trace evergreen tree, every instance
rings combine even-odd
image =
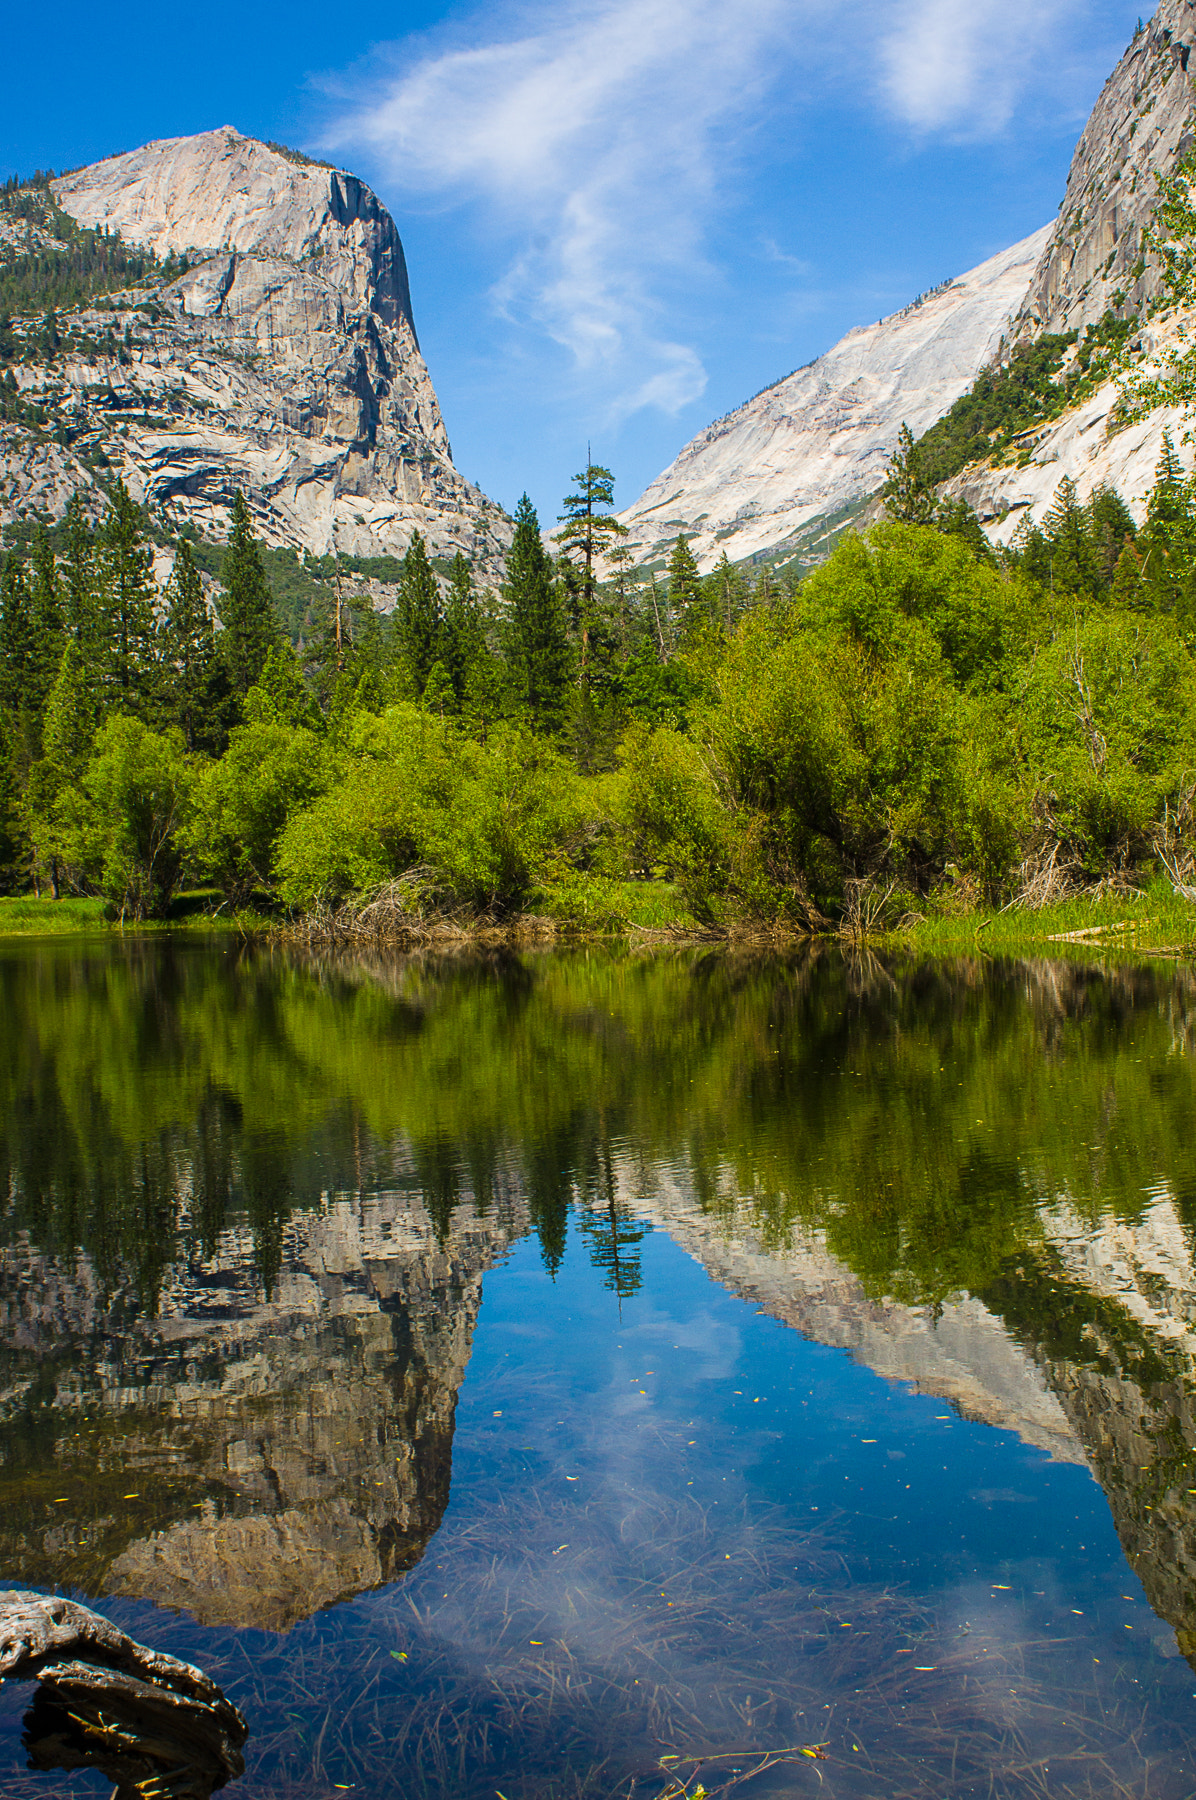
[[[1192,485],[1186,478],[1169,432],[1165,432],[1154,485],[1148,501],[1147,517],[1136,546],[1141,556],[1141,601],[1148,609],[1173,613],[1186,624],[1192,611],[1194,582],[1196,578],[1196,519],[1194,515]]]
[[[240,489],[234,495],[231,532],[222,567],[223,593],[218,602],[218,613],[222,629],[218,647],[236,700],[241,703],[258,678],[271,648],[279,641],[279,628],[258,544],[253,534],[251,515]]]
[[[1079,501],[1075,487],[1070,477],[1064,476],[1057,487],[1051,507],[1043,518],[1043,531],[1049,551],[1048,583],[1056,593],[1098,597],[1102,586],[1095,550],[1089,535],[1089,519]]]
[[[674,544],[667,570],[667,588],[668,611],[684,639],[700,634],[707,622],[707,610],[702,581],[688,541],[683,535],[679,535]]]
[[[190,545],[184,538],[179,546],[165,596],[166,608],[162,640],[163,666],[163,704],[168,720],[181,728],[188,750],[215,747],[223,736],[223,712],[227,697],[227,680],[217,650],[214,626]]]
[[[66,547],[63,571],[63,607],[66,626],[82,653],[86,667],[93,672],[98,656],[97,581],[95,537],[88,522],[81,492],[77,489],[68,505],[64,520]]]
[[[505,590],[510,616],[511,659],[521,699],[535,725],[549,734],[563,730],[569,708],[570,655],[561,596],[540,533],[537,516],[529,497],[524,493],[516,510],[514,539],[508,560]]]
[[[0,704],[15,720],[27,707],[35,655],[33,608],[25,561],[15,549],[6,556],[0,593]]]
[[[399,646],[410,668],[417,690],[422,693],[432,667],[441,658],[442,632],[440,593],[422,535],[416,530],[401,564],[396,618]]]
[[[11,892],[23,883],[28,861],[18,759],[12,729],[4,711],[0,708],[0,892]]]
[[[97,611],[97,629],[102,687],[108,710],[140,715],[151,709],[156,657],[156,628],[151,554],[146,544],[142,516],[123,482],[118,480],[100,534],[100,578]]]
[[[48,874],[54,899],[60,898],[64,868],[74,860],[75,825],[70,815],[70,802],[77,793],[95,733],[96,717],[80,649],[68,639],[46,705],[42,734],[42,754],[30,770],[26,798],[30,845],[36,865]]]
[[[635,594],[632,572],[634,565],[634,554],[624,542],[611,542],[605,552],[605,559],[612,572],[612,583],[614,591],[614,623],[618,638],[620,656],[625,660],[630,651],[633,628],[632,614]]]
[[[891,459],[887,478],[880,491],[889,517],[900,522],[919,525],[934,524],[936,506],[934,494],[924,476],[920,454],[908,424],[903,422],[896,447]]]
[[[40,714],[57,675],[66,639],[65,621],[61,601],[55,555],[44,529],[38,526],[33,539],[31,604],[33,639],[28,698],[31,706]]]
[[[470,684],[470,672],[487,651],[480,610],[473,587],[470,564],[459,550],[450,569],[450,586],[444,620],[443,641],[443,663],[452,685],[454,711],[460,711]]]
[[[748,584],[741,570],[730,563],[724,547],[718,564],[706,580],[706,586],[711,611],[725,634],[729,636],[748,605]]]
[[[1132,515],[1115,489],[1103,486],[1093,491],[1088,508],[1089,535],[1102,585],[1111,586],[1124,548],[1136,538],[1137,531]]]
[[[257,681],[246,696],[244,714],[250,724],[279,724],[316,730],[323,725],[319,711],[304,679],[298,658],[289,642],[275,642],[269,649]]]
[[[614,477],[609,469],[588,461],[586,468],[573,477],[579,491],[564,497],[564,512],[558,517],[564,529],[555,534],[553,541],[561,546],[561,561],[577,570],[577,621],[580,644],[580,676],[584,687],[588,678],[590,636],[598,619],[595,572],[595,562],[602,559],[627,530],[612,512],[601,510],[613,506]]]

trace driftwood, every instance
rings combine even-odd
[[[40,1683],[25,1722],[25,1740],[32,1766],[42,1770],[97,1768],[116,1784],[113,1800],[205,1800],[245,1770],[241,1749],[249,1734],[244,1719],[215,1683],[198,1668],[136,1643],[109,1621],[66,1598],[19,1591],[0,1591],[0,1679],[31,1678]]]

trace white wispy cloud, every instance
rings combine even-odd
[[[738,119],[758,100],[768,77],[764,48],[780,42],[793,5],[787,0],[606,0],[584,7],[576,0],[529,21],[526,13],[478,27],[490,40],[423,56],[339,122],[331,142],[366,149],[400,189],[483,202],[494,224],[511,227],[523,241],[492,291],[505,313],[541,328],[570,352],[578,372],[600,373],[616,415],[649,404],[672,412],[702,392],[706,377],[698,354],[661,327],[660,285],[702,262],[702,227],[722,172],[711,139],[719,124]]]
[[[871,0],[567,0],[551,7],[534,0],[516,8],[500,4],[457,25],[454,40],[392,47],[390,68],[345,105],[324,146],[367,156],[393,193],[478,207],[503,263],[491,296],[506,316],[553,339],[568,352],[576,383],[598,397],[612,421],[644,406],[672,413],[702,393],[706,374],[697,351],[668,320],[676,296],[708,279],[706,234],[759,130],[795,134],[807,99],[837,92],[842,104],[879,101],[898,124],[920,134],[983,135],[1001,130],[1023,90],[1053,68],[1048,52],[1082,0]]]
[[[1065,73],[1058,60],[1071,28],[1084,11],[1075,0],[968,0],[913,0],[881,31],[879,69],[882,91],[894,115],[920,132],[945,130],[968,137],[986,137],[1004,129],[1023,93]]]

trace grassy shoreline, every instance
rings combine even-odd
[[[504,923],[451,918],[413,923],[409,931],[378,935],[323,932],[303,920],[291,924],[252,910],[230,911],[210,891],[181,895],[167,920],[121,925],[102,898],[0,897],[0,937],[35,938],[80,935],[207,933],[245,937],[266,935],[329,948],[389,944],[396,948],[476,943],[579,943],[625,939],[634,944],[782,947],[812,940],[782,922],[772,926],[744,921],[721,929],[704,926],[687,914],[670,883],[597,882],[538,893],[530,910]],[[830,932],[815,941],[846,947],[895,950],[930,956],[1033,954],[1064,957],[1078,953],[1127,956],[1196,956],[1196,904],[1175,893],[1168,881],[1157,881],[1141,892],[1096,898],[1078,897],[1034,910],[1017,906],[932,914],[853,940]]]
[[[248,911],[217,910],[219,897],[206,893],[180,895],[168,919],[123,924],[111,916],[111,905],[100,897],[66,896],[58,900],[30,895],[0,897],[0,939],[75,936],[106,936],[126,934],[203,933],[245,935],[271,930],[273,922],[264,916]]]

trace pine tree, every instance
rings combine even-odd
[[[514,539],[508,560],[505,590],[510,616],[511,659],[521,698],[534,724],[549,734],[558,733],[564,726],[569,708],[570,655],[561,596],[540,533],[537,516],[529,497],[524,493],[516,510]]]
[[[683,639],[691,639],[701,634],[707,623],[707,608],[700,575],[688,541],[683,535],[679,535],[674,544],[667,570],[668,587],[667,592],[669,613]]]
[[[1089,534],[1102,583],[1111,587],[1120,558],[1127,543],[1132,543],[1138,534],[1132,515],[1115,489],[1103,486],[1093,492],[1088,507]]]
[[[712,609],[724,633],[728,636],[748,606],[748,584],[741,570],[730,563],[724,547],[718,563],[706,581],[712,602]]]
[[[470,684],[470,671],[487,652],[480,610],[473,588],[470,564],[459,550],[451,566],[449,595],[444,617],[443,644],[443,662],[453,687],[453,710],[460,711]]]
[[[21,786],[17,755],[12,730],[4,712],[0,708],[0,892],[11,892],[23,882],[28,863],[28,848],[26,839],[24,809],[21,803]]]
[[[599,510],[613,506],[614,477],[609,469],[588,461],[586,468],[573,477],[579,491],[564,498],[564,512],[558,516],[563,527],[552,540],[561,547],[561,558],[575,567],[579,574],[577,611],[580,646],[580,677],[584,686],[587,681],[590,637],[598,618],[596,593],[595,562],[607,555],[618,539],[627,535],[627,528],[610,512]]]
[[[61,599],[55,555],[44,529],[39,526],[33,539],[31,605],[33,632],[33,647],[28,696],[30,705],[40,715],[57,675],[66,640],[65,620]]]
[[[77,790],[94,736],[96,719],[81,652],[71,640],[66,642],[57,675],[46,702],[42,736],[42,755],[31,767],[26,794],[26,808],[31,848],[37,866],[48,873],[54,899],[59,899],[64,868],[71,862],[75,834],[68,807],[70,798]]]
[[[1186,617],[1191,607],[1193,582],[1196,575],[1196,518],[1194,514],[1192,485],[1186,478],[1169,432],[1165,432],[1154,485],[1148,500],[1147,518],[1136,544],[1142,558],[1142,596],[1149,608]]]
[[[887,514],[893,520],[916,525],[933,525],[935,516],[935,497],[923,474],[920,454],[908,424],[902,423],[896,448],[890,461],[888,477],[880,490]]]
[[[442,625],[439,588],[421,534],[416,530],[401,564],[396,619],[399,644],[409,666],[418,691],[422,693],[432,666],[441,659]]]
[[[166,608],[162,639],[163,669],[163,703],[169,722],[179,725],[189,750],[215,745],[222,735],[222,702],[226,697],[222,666],[217,651],[214,626],[190,545],[185,539],[180,542],[165,596]]]
[[[318,709],[305,681],[297,656],[289,642],[276,642],[269,649],[257,681],[246,696],[244,711],[246,719],[252,723],[273,723],[316,730],[322,722]]]
[[[1102,588],[1094,547],[1089,536],[1089,518],[1080,504],[1075,486],[1070,477],[1064,476],[1057,487],[1051,506],[1043,520],[1043,530],[1048,548],[1048,583],[1053,591],[1062,594],[1082,594],[1097,598]]]
[[[0,704],[14,719],[27,708],[31,673],[35,657],[33,608],[25,562],[17,551],[11,551],[5,560],[0,593]]]
[[[100,578],[97,619],[102,686],[107,708],[140,716],[152,708],[156,655],[156,628],[151,554],[146,544],[141,514],[124,483],[118,480],[100,534]]]
[[[66,547],[63,572],[63,604],[66,626],[82,653],[86,667],[94,672],[98,656],[97,583],[96,548],[94,533],[88,523],[82,493],[77,489],[68,505],[64,520]]]
[[[270,649],[279,641],[280,633],[259,547],[253,534],[251,514],[240,489],[234,495],[231,531],[221,573],[223,592],[218,602],[218,613],[222,629],[218,646],[235,699],[241,703],[260,675]]]

